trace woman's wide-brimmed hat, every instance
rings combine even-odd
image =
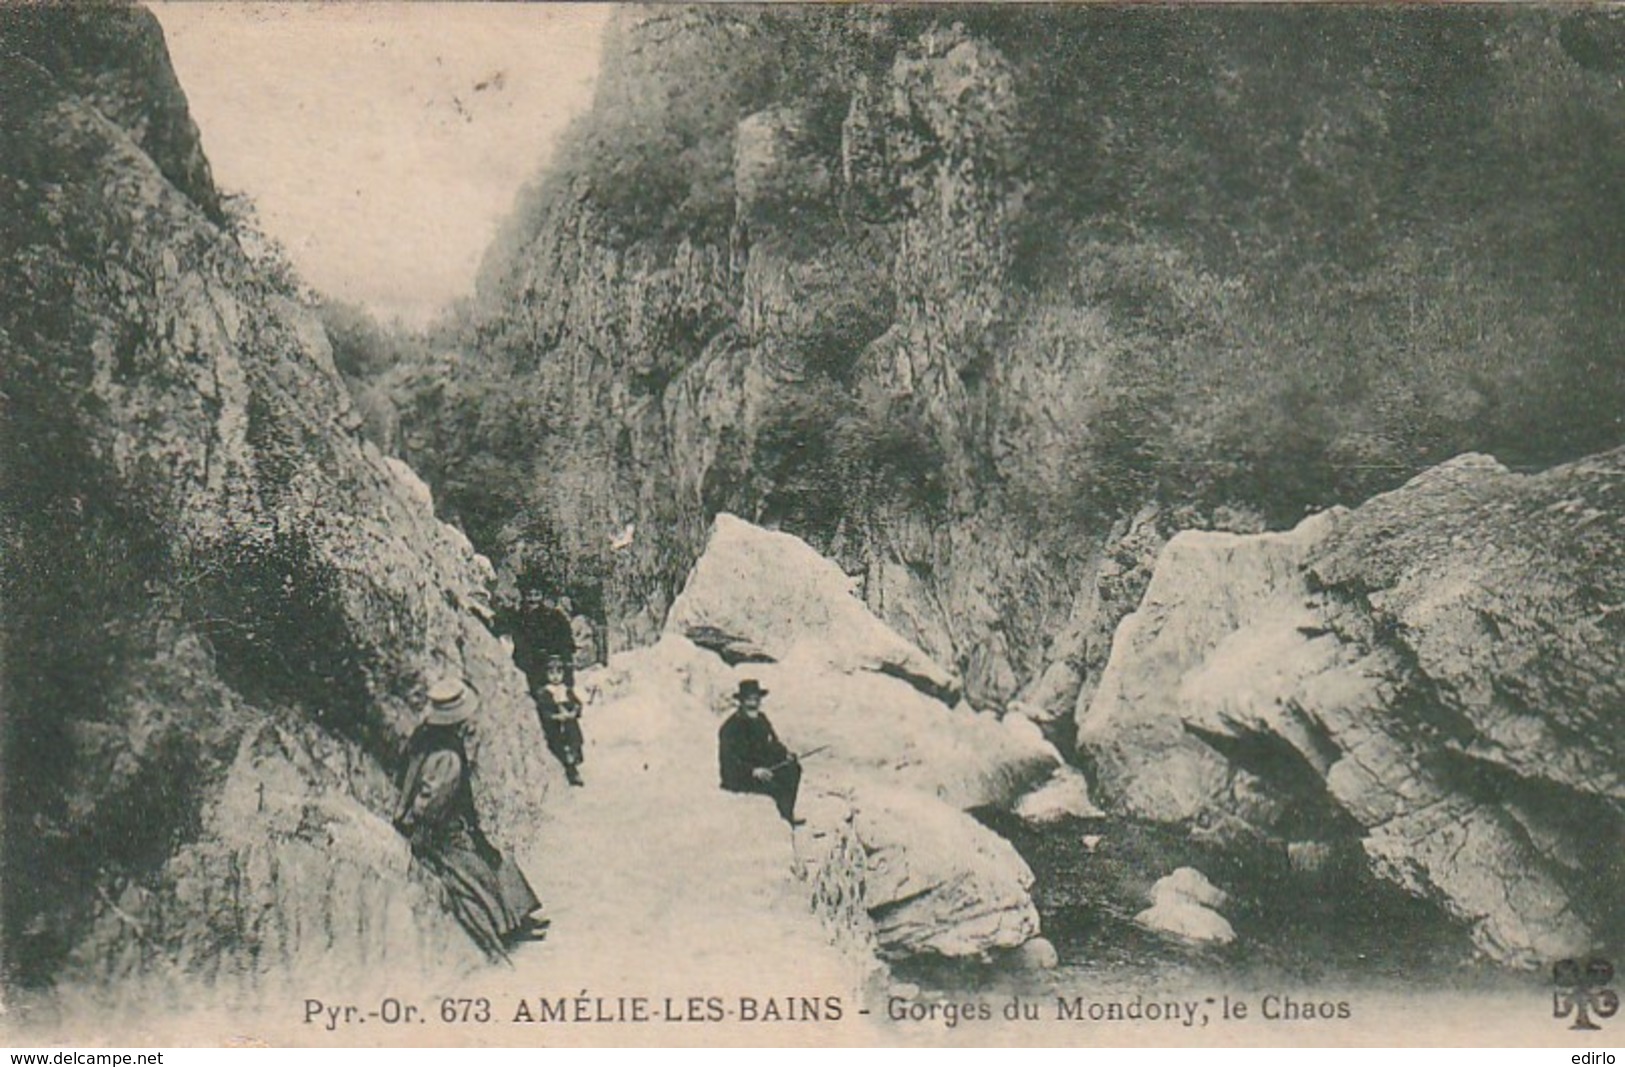
[[[428,692],[428,706],[424,721],[433,725],[454,725],[469,721],[478,706],[478,699],[459,678],[442,678],[431,685]]]

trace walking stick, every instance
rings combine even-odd
[[[814,748],[800,754],[793,754],[786,759],[762,769],[773,772],[800,760],[805,759],[829,749],[831,745],[826,744]]]

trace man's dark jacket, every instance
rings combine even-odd
[[[570,620],[560,608],[544,606],[534,608],[522,608],[502,620],[502,630],[512,636],[514,643],[513,663],[528,677],[533,688],[545,684],[547,658],[558,655],[564,662],[567,683],[573,683],[575,645]]]
[[[723,724],[719,732],[719,762],[722,788],[734,791],[761,791],[762,785],[754,780],[751,773],[753,769],[771,767],[790,759],[790,752],[780,740],[765,715],[758,714],[754,719],[741,711],[736,711]]]

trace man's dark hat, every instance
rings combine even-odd
[[[763,688],[756,679],[742,679],[739,684],[736,696],[736,700],[742,699],[748,696],[765,697],[769,691]]]

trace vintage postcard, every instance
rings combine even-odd
[[[1618,1038],[1625,898],[1625,7],[1565,4],[616,5],[104,2],[0,6],[0,595],[3,599],[3,1031],[7,1044],[361,1046],[1519,1045],[1595,1051]]]

